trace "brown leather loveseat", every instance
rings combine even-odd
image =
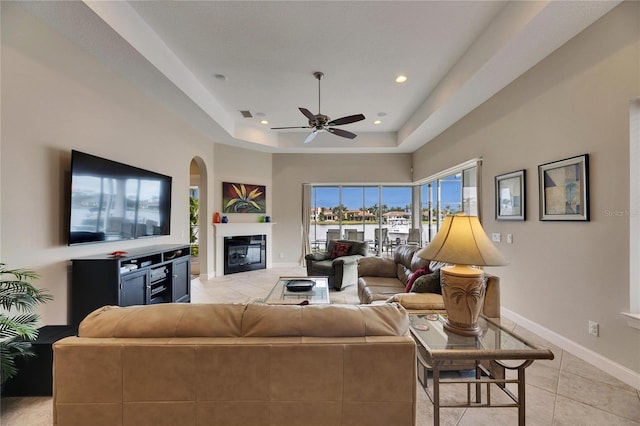
[[[408,332],[408,315],[399,304],[362,306],[344,305],[186,304],[161,304],[148,306],[104,307],[92,313],[80,324],[79,336],[62,339],[54,344],[54,424],[91,426],[141,425],[287,425],[337,425],[415,425],[416,393],[416,370],[415,345]]]
[[[421,248],[416,245],[401,245],[395,248],[393,259],[374,257],[368,257],[361,259],[358,265],[358,294],[361,303],[366,304],[378,301],[396,301],[409,310],[423,310],[444,311],[444,303],[441,294],[428,292],[422,293],[404,291],[413,274],[419,269],[427,267],[433,272],[444,264],[423,259],[415,254]],[[487,284],[483,312],[485,316],[492,318],[500,318],[500,304],[499,277],[487,274]]]

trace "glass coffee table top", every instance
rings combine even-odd
[[[300,304],[306,301],[310,304],[330,304],[328,282],[328,278],[323,276],[314,277],[298,276],[286,276],[279,278],[277,282],[267,297],[264,303],[271,304]],[[290,283],[298,286],[299,290],[290,290],[286,285]],[[307,290],[305,287],[311,287]]]

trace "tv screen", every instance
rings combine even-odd
[[[172,177],[73,150],[71,164],[71,183],[69,237],[69,245],[96,242],[109,242],[170,234],[171,198]]]

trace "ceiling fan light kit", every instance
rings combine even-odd
[[[318,71],[313,73],[314,77],[318,80],[318,114],[311,113],[308,109],[301,107],[297,108],[308,120],[308,126],[271,127],[272,130],[291,129],[296,129],[305,128],[314,129],[306,138],[304,142],[305,144],[310,142],[316,137],[318,133],[326,131],[335,135],[350,139],[353,139],[358,136],[356,134],[345,130],[332,127],[348,124],[364,120],[365,116],[361,114],[346,116],[333,120],[331,120],[329,116],[321,114],[320,101],[321,99],[320,82],[324,76],[324,73]]]

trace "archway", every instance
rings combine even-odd
[[[207,274],[209,264],[208,259],[210,251],[208,245],[208,226],[207,174],[206,167],[203,160],[199,157],[194,157],[190,163],[190,186],[189,190],[190,200],[190,242],[192,247],[191,266],[191,270],[192,276],[199,276],[202,274]]]

